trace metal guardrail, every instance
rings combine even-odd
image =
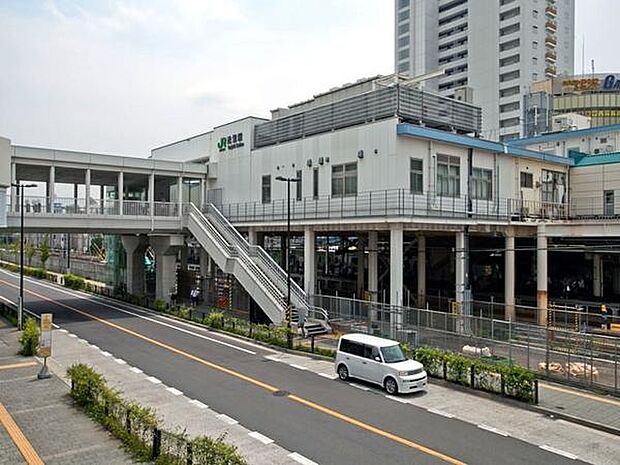
[[[390,87],[380,87],[374,90],[338,101],[295,113],[254,126],[254,149],[369,122],[397,116],[406,121],[423,122],[427,127],[448,128],[467,133],[480,133],[482,121],[481,109],[472,105],[408,86],[395,85]]]
[[[537,372],[541,376],[568,384],[592,387],[620,395],[620,337],[582,332],[562,328],[541,326],[478,316],[469,316],[446,312],[408,307],[399,307],[390,305],[323,295],[316,295],[311,297],[311,302],[328,309],[333,327],[340,331],[365,332],[390,337],[404,342],[435,347],[461,353],[466,346],[475,347],[475,355],[497,363],[517,364]]]

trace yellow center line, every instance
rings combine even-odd
[[[11,364],[4,365],[0,365],[0,370],[5,370],[12,369],[29,367],[37,365],[37,362],[33,361],[28,361],[30,362],[23,362]]]
[[[620,401],[618,401],[611,399],[586,393],[576,391],[544,383],[540,383],[539,387],[568,394],[586,398],[600,402],[607,403],[616,406],[620,406]]]
[[[0,422],[4,427],[28,465],[44,465],[44,463],[40,457],[6,409],[3,404],[0,403]]]
[[[25,290],[25,292],[75,312],[86,317],[152,344],[211,368],[242,380],[273,393],[281,389],[244,374],[209,361],[154,339],[71,306],[30,290]],[[289,393],[287,398],[291,400],[355,426],[400,444],[419,451],[454,465],[465,465],[465,463],[442,453],[407,439],[381,429],[321,405]],[[13,284],[0,279],[0,283],[16,288]]]

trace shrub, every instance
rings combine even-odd
[[[84,290],[86,286],[86,282],[84,278],[80,276],[75,275],[71,273],[65,273],[64,276],[64,283],[65,287],[68,287],[75,290]]]
[[[153,305],[155,310],[159,312],[163,312],[165,311],[167,306],[165,301],[161,299],[156,299]]]
[[[206,324],[211,327],[215,329],[222,329],[224,326],[224,314],[221,312],[210,312],[205,321]]]
[[[28,318],[23,331],[19,338],[19,342],[21,346],[20,354],[26,356],[31,356],[36,354],[39,344],[39,329],[35,321],[35,320]]]
[[[48,260],[50,255],[50,251],[48,235],[46,234],[44,237],[43,243],[40,246],[39,250],[40,256],[40,260],[43,268],[45,269],[46,265],[46,263]]]

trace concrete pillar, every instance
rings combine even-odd
[[[365,286],[364,287],[365,279],[365,246],[362,241],[358,237],[357,263],[357,276],[356,297],[359,299],[363,299]]]
[[[603,297],[603,263],[601,254],[595,254],[593,256],[593,270],[592,274],[593,278],[593,297]]]
[[[126,286],[127,292],[133,295],[140,296],[145,295],[145,279],[144,256],[147,246],[146,236],[121,236],[121,240],[127,256],[127,267]]]
[[[17,212],[17,202],[18,190],[16,187],[10,186],[11,194],[11,212]],[[10,182],[13,184],[17,184],[16,165],[15,163],[11,163],[11,178]]]
[[[403,232],[402,225],[394,225],[390,231],[390,305],[402,306],[403,302]],[[393,323],[399,325],[402,321],[402,315],[399,313],[395,313]]]
[[[48,212],[53,213],[54,208],[55,188],[55,166],[51,165],[49,170],[48,187],[47,198],[48,196]]]
[[[455,289],[456,301],[459,306],[459,311],[464,312],[465,293],[467,286],[466,280],[467,278],[467,246],[466,242],[467,240],[465,232],[457,232],[456,237],[455,264],[456,287]]]
[[[85,210],[88,215],[90,212],[90,208],[91,186],[91,169],[87,168],[85,172]]]
[[[544,225],[539,225],[537,232],[537,304],[538,310],[537,321],[540,326],[547,326],[548,290],[547,283],[548,279],[547,256],[547,251],[548,241]]]
[[[73,184],[74,190],[74,210],[77,214],[79,211],[79,184],[75,183],[77,184]]]
[[[370,300],[375,303],[378,299],[378,234],[375,230],[368,233],[368,289],[370,296]]]
[[[179,216],[183,215],[182,214],[183,208],[183,177],[179,175],[178,180],[178,208]]]
[[[315,233],[310,227],[306,227],[304,231],[304,290],[308,296],[316,294],[316,286],[315,245],[316,238]]]
[[[202,179],[201,181],[200,192],[200,204],[197,206],[202,209],[206,204],[206,190],[207,192],[206,185],[206,179]]]
[[[257,233],[255,228],[249,228],[248,231],[248,240],[249,244],[253,245],[257,245]]]
[[[200,273],[201,277],[205,277],[208,276],[210,269],[209,271],[210,258],[207,252],[202,247],[200,250]]]
[[[178,251],[184,244],[184,239],[182,235],[174,236],[155,236],[150,238],[150,243],[155,253],[156,281],[156,298],[169,302],[171,293],[176,292],[176,260]]]
[[[417,306],[423,309],[426,305],[426,238],[423,234],[418,236],[417,257]]]
[[[153,216],[155,215],[155,175],[153,171],[149,176],[148,185],[148,198],[150,215]]]
[[[118,214],[122,215],[124,210],[123,206],[124,198],[124,174],[121,170],[118,174],[118,186],[117,190],[118,204]]]
[[[507,234],[505,238],[505,246],[504,283],[505,319],[508,320],[515,320],[515,239],[513,235]]]

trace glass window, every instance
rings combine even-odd
[[[381,347],[381,350],[385,363],[396,363],[401,362],[407,360],[403,353],[399,345],[393,345],[395,346]]]
[[[346,339],[342,339],[340,343],[340,351],[343,352],[362,357],[364,356],[364,345],[357,342],[351,341]]]
[[[319,195],[319,169],[314,167],[313,172],[313,199],[318,199]]]
[[[471,193],[473,199],[484,200],[492,200],[492,170],[479,168],[472,168],[472,189]]]
[[[399,0],[399,9],[402,9],[410,6],[410,0]]]
[[[271,201],[271,176],[269,175],[264,175],[262,178],[262,202],[263,204],[272,202]]]
[[[564,203],[566,200],[566,178],[565,173],[546,170],[542,170],[542,201],[545,202]]]
[[[520,187],[523,188],[533,188],[533,174],[531,173],[525,172],[521,172],[520,175]]]
[[[353,195],[357,195],[357,163],[348,163],[350,164],[336,165],[332,166],[332,196],[335,197]]]
[[[297,170],[296,174],[296,178],[299,180],[295,183],[296,185],[296,200],[301,202],[302,198],[302,170]]]
[[[423,194],[423,161],[420,159],[411,158],[410,163],[410,187],[411,193],[416,194]]]
[[[443,196],[456,197],[460,195],[460,157],[438,154],[437,159],[437,190],[439,196]]]

